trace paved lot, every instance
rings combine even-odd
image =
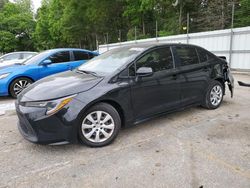
[[[0,116],[6,114],[7,112],[12,110],[12,112],[15,107],[14,104],[14,100],[10,97],[1,97],[0,100]]]
[[[16,124],[17,119],[15,115],[7,114],[0,117],[0,187],[106,187],[202,187],[245,187],[250,188],[250,88],[240,87],[236,84],[235,97],[231,99],[228,92],[221,107],[216,110],[207,110],[197,107],[162,117],[122,131],[115,142],[111,145],[103,148],[94,149],[78,145],[50,146],[41,146],[32,144],[24,140],[17,131]],[[236,80],[240,80],[250,82],[250,76],[242,75],[235,75]],[[8,98],[4,100],[11,103]]]

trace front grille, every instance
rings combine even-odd
[[[26,134],[23,136],[32,137],[36,137],[36,135],[32,127],[26,118],[21,115],[22,114],[17,113],[19,121],[19,127],[20,127],[22,132],[24,133],[22,134]]]

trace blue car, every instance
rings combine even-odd
[[[74,69],[86,62],[88,60],[98,55],[98,53],[80,49],[71,49],[66,48],[62,49],[55,49],[44,51],[22,63],[16,64],[11,66],[1,67],[0,70],[0,96],[6,96],[10,95],[15,98],[16,98],[19,93],[24,89],[34,82],[40,79],[50,75],[70,70]]]

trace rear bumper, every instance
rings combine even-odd
[[[227,74],[227,78],[226,79],[229,89],[231,93],[231,97],[233,97],[234,93],[234,77],[232,75],[230,70],[228,68]]]

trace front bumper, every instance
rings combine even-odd
[[[22,136],[27,140],[34,143],[43,144],[51,144],[61,142],[78,143],[78,127],[79,123],[78,119],[78,115],[80,112],[80,108],[82,107],[81,103],[77,102],[73,100],[72,102],[78,104],[71,104],[75,106],[72,108],[68,107],[70,106],[66,106],[54,115],[48,116],[45,115],[45,109],[39,108],[29,107],[25,107],[20,105],[16,101],[16,110],[18,118],[18,128]],[[79,108],[79,112],[76,108],[75,107]]]
[[[5,79],[1,79],[3,80],[0,80],[0,96],[8,96],[9,95],[8,88],[8,84]]]

